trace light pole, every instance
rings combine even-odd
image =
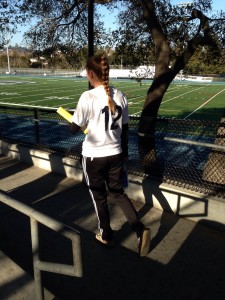
[[[8,37],[7,30],[5,27],[6,35],[6,40],[7,38],[6,44],[6,48],[7,58],[8,70],[8,74],[10,74],[10,65],[9,54],[8,41]]]
[[[107,3],[113,1],[111,0],[88,0],[88,57],[93,56],[94,54],[94,2],[100,4],[102,4]],[[89,89],[91,89],[92,88],[89,82]]]
[[[111,2],[113,0],[88,0],[88,55],[89,57],[94,55],[94,2],[98,4],[103,4]]]
[[[8,33],[6,25],[5,25],[5,29],[6,45],[7,60],[8,68],[8,72],[6,73],[10,74],[10,63],[9,56],[8,41]],[[0,18],[0,22],[4,23],[4,24],[8,23],[10,21],[6,18]]]
[[[93,56],[94,54],[94,0],[88,0],[88,57]]]

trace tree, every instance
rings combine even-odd
[[[147,92],[146,98],[142,112],[139,127],[139,132],[143,134],[139,138],[139,150],[143,166],[146,172],[149,172],[155,165],[157,161],[156,154],[154,133],[157,115],[162,99],[170,84],[178,73],[187,65],[197,50],[204,47],[208,54],[207,59],[220,56],[224,47],[225,38],[224,37],[225,27],[224,22],[225,16],[224,12],[220,12],[218,16],[207,17],[205,13],[209,13],[212,8],[212,0],[197,0],[190,4],[182,6],[173,6],[169,0],[133,0],[127,1],[123,0],[118,3],[125,5],[119,16],[120,24],[120,28],[114,34],[114,38],[118,37],[116,42],[120,45],[122,42],[127,46],[124,48],[127,54],[132,58],[132,52],[136,53],[141,45],[146,45],[148,51],[153,51],[155,59],[155,76],[153,81]],[[140,55],[144,51],[139,51]]]
[[[113,33],[114,45],[117,41],[117,51],[120,58],[125,54],[127,58],[126,64],[137,64],[141,61],[148,63],[154,59],[155,69],[155,77],[148,90],[139,125],[139,132],[143,133],[139,140],[139,147],[143,165],[146,171],[152,168],[156,161],[156,154],[154,134],[157,115],[163,97],[172,81],[178,73],[186,67],[198,49],[205,49],[208,61],[224,52],[225,35],[224,12],[219,12],[217,16],[206,17],[212,8],[212,0],[195,0],[190,4],[179,6],[173,6],[170,0],[113,0],[107,4],[111,8],[123,6],[118,18],[121,27]],[[15,25],[22,22],[26,23],[35,19],[35,24],[27,34],[27,37],[37,49],[51,48],[61,45],[69,49],[82,47],[87,44],[87,27],[88,19],[87,0],[2,0],[0,4],[0,12],[4,18],[9,18],[11,23]],[[97,12],[95,12],[95,43],[101,43],[101,37],[105,34]]]
[[[8,18],[13,32],[15,32],[20,24],[26,25],[31,24],[30,28],[25,35],[27,43],[32,45],[35,50],[42,50],[51,47],[55,47],[58,45],[63,45],[67,47],[74,47],[79,48],[87,45],[88,27],[88,0],[19,0],[2,0],[0,3],[0,13],[3,18]],[[95,30],[94,35],[96,44],[101,42],[101,36],[104,32],[103,23],[99,21],[100,16],[95,9]],[[93,0],[97,3],[106,5],[111,0]]]
[[[183,74],[196,74],[205,75],[214,75],[214,77],[218,76],[225,74],[225,59],[224,50],[221,50],[221,54],[220,57],[216,56],[213,57],[208,53],[209,49],[201,48],[197,50],[196,51],[194,55],[193,55],[188,64],[184,67]]]

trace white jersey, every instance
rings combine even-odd
[[[88,124],[88,132],[83,143],[82,151],[82,155],[88,157],[103,157],[118,154],[122,152],[121,143],[122,124],[126,124],[129,120],[128,113],[128,106],[126,97],[122,92],[113,87],[110,86],[111,96],[116,106],[116,111],[113,116],[108,108],[108,98],[103,85],[101,85],[93,89],[87,91],[82,94],[80,98],[73,116],[72,121],[76,124],[81,127]]]

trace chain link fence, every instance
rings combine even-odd
[[[153,135],[148,132],[149,124],[148,120],[142,121],[140,127],[140,118],[131,116],[129,124],[129,158],[128,169],[130,174],[146,177],[194,191],[219,197],[225,198],[225,121],[220,123],[204,121],[157,118]],[[49,108],[43,108],[0,105],[0,139],[6,140],[28,145],[44,151],[53,152],[76,159],[80,157],[84,135],[81,131],[77,135],[72,135],[69,130],[69,124],[63,120],[61,116],[57,114],[55,109]]]

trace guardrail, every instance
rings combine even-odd
[[[149,136],[148,129],[149,125],[148,121],[139,129],[140,117],[130,116],[129,127],[129,150],[128,173],[150,178],[202,193],[225,198],[225,176],[224,172],[225,168],[225,122],[215,122],[209,121],[157,118],[155,126],[155,131],[153,136]],[[49,152],[56,152],[61,155],[77,159],[80,157],[84,135],[82,132],[72,136],[69,130],[69,124],[65,121],[56,112],[56,108],[30,107],[18,105],[0,105],[0,138],[10,141],[31,146],[37,149]],[[146,138],[147,143],[152,139],[154,139],[157,163],[151,168],[147,169],[144,167],[140,158],[142,156],[139,145],[139,138]]]
[[[81,245],[80,236],[79,232],[64,224],[20,202],[0,192],[0,202],[1,202],[11,207],[24,214],[30,218],[31,237],[33,260],[34,277],[36,296],[36,300],[44,300],[44,290],[41,275],[41,271],[43,271],[67,275],[71,276],[82,277],[83,273],[82,262]],[[62,264],[44,261],[40,261],[39,248],[39,232],[38,223],[40,223],[46,227],[62,235],[71,241],[72,243],[73,265]]]

